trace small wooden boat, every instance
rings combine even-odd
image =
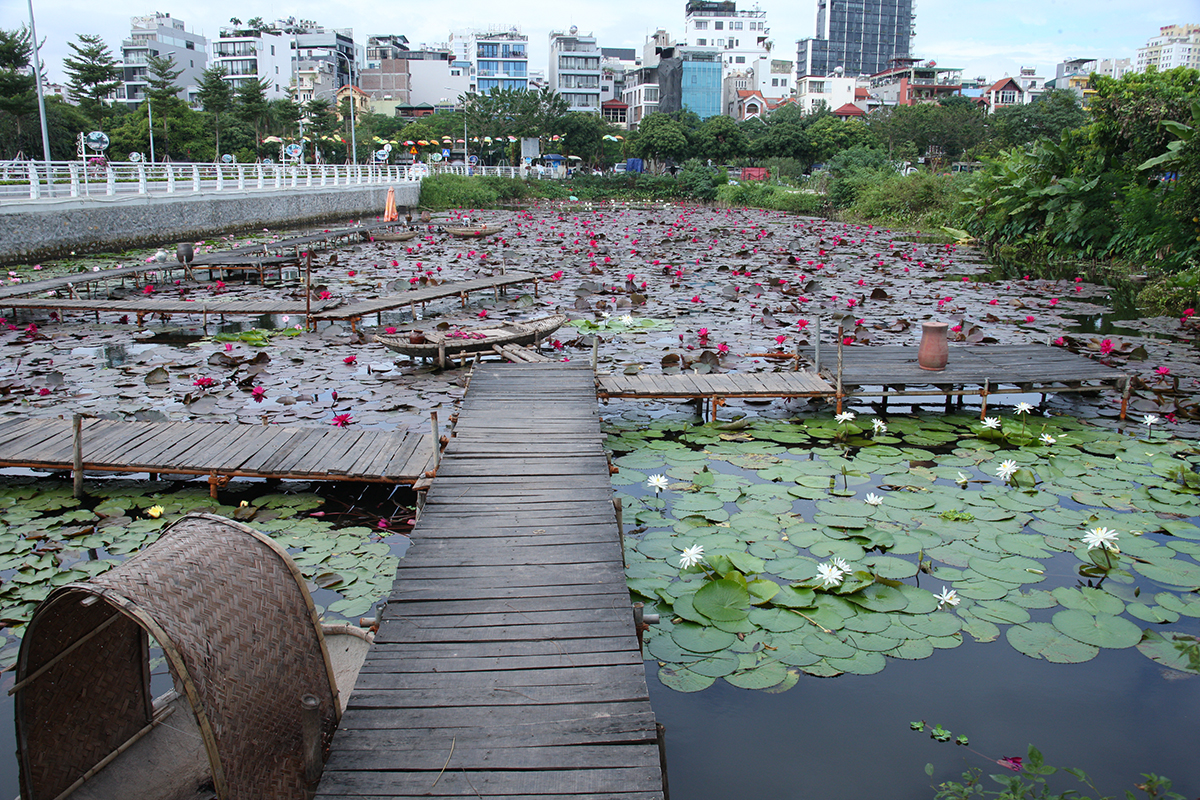
[[[373,240],[379,242],[401,242],[411,240],[419,235],[419,231],[398,231],[392,232],[388,232],[376,233],[371,236]]]
[[[492,350],[497,345],[521,345],[540,344],[541,340],[556,330],[568,320],[567,315],[552,315],[522,322],[501,322],[490,325],[468,328],[451,327],[445,330],[421,331],[416,330],[392,335],[375,335],[375,340],[392,350],[412,357],[435,358],[440,366],[445,366],[447,354],[474,353]]]
[[[500,232],[504,227],[504,225],[481,225],[479,226],[457,227],[446,226],[446,231],[453,236],[460,238],[478,238],[490,236]]]

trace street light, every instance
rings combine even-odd
[[[356,99],[353,94],[354,85],[353,82],[353,65],[349,57],[335,48],[332,52],[336,55],[346,60],[350,76],[350,113],[352,145],[352,162],[355,167],[357,165],[355,109]]]
[[[468,166],[469,155],[468,157],[467,120],[467,112],[465,94],[464,95],[464,100],[462,105],[464,118],[463,122],[464,130],[463,143],[464,157],[463,164],[465,173]],[[444,87],[444,91],[455,91],[450,87]]]
[[[30,31],[31,35],[38,104],[44,160],[46,164],[49,190],[53,193],[53,180],[50,175],[51,169],[51,158],[48,133],[39,49],[34,18],[33,1],[29,0]]]

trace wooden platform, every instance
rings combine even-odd
[[[917,346],[843,347],[840,385],[838,381],[836,345],[822,349],[821,374],[841,387],[843,397],[882,397],[885,404],[889,397],[943,396],[948,397],[981,396],[985,413],[988,396],[995,394],[1095,392],[1107,388],[1128,392],[1128,376],[1119,370],[1063,348],[1032,344],[1012,345],[950,346],[946,370],[934,372],[922,369],[917,365]],[[812,350],[805,355],[812,358]]]
[[[317,797],[321,800],[413,797],[648,800],[664,796],[657,738],[626,585],[591,371],[586,365],[557,363],[477,365],[455,429],[400,568],[378,633],[332,745]]]
[[[774,373],[745,373],[654,375],[645,374],[631,375],[601,375],[597,377],[597,392],[600,399],[619,398],[680,398],[711,402],[711,419],[716,420],[716,409],[727,398],[735,397],[764,398],[825,397],[835,395],[835,389],[818,375],[801,371]]]
[[[87,419],[82,422],[83,470],[94,471],[208,476],[214,488],[237,476],[242,477],[411,484],[421,481],[434,462],[431,436],[355,428],[238,425],[189,422],[153,423]],[[55,419],[13,419],[0,424],[0,466],[71,471],[74,453],[72,420]]]
[[[329,309],[340,304],[340,300],[314,300],[309,307],[304,302],[264,299],[234,300],[207,299],[191,301],[175,299],[167,300],[138,295],[118,300],[77,298],[25,298],[0,300],[0,306],[15,310],[26,309],[49,310],[61,313],[69,311],[90,312],[95,314],[106,313],[134,314],[140,327],[146,316],[164,315],[201,315],[206,326],[209,316],[282,314],[295,315],[303,320],[310,307],[314,312]]]
[[[470,292],[492,289],[498,296],[507,286],[532,282],[537,297],[540,275],[526,272],[511,272],[505,274],[451,282],[414,290],[401,295],[387,296],[346,305],[334,310],[313,314],[314,321],[331,320],[350,320],[354,329],[363,317],[408,306],[415,321],[417,304],[423,306],[431,300],[456,296],[460,297],[462,305],[465,309]]]

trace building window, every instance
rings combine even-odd
[[[736,63],[742,64],[746,62],[745,56],[736,56],[734,60],[735,60]]]
[[[736,30],[743,30],[743,23],[739,21],[731,22],[731,29]]]
[[[722,30],[723,28],[724,23],[721,21],[715,21],[714,24],[714,29],[718,30]]]
[[[699,38],[697,41],[697,45],[700,46],[706,46],[707,42],[707,39],[703,38]]]
[[[774,87],[778,87],[779,83],[779,81],[776,77],[772,79],[772,84],[770,84]]]
[[[275,49],[275,45],[271,45],[270,50],[271,55],[274,56],[276,53]]]
[[[694,25],[696,30],[707,30],[708,26],[708,21],[695,21]]]
[[[725,45],[725,40],[723,39],[717,39],[716,42],[718,47],[724,47]]]

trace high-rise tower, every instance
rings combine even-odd
[[[830,75],[840,68],[845,75],[873,74],[887,69],[892,58],[908,58],[915,25],[912,0],[818,0],[815,37],[797,42],[797,75]]]

